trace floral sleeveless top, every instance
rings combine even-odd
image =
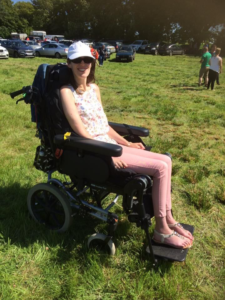
[[[109,143],[117,144],[115,140],[111,139],[108,135],[109,129],[108,121],[102,106],[97,97],[96,91],[95,90],[94,85],[90,84],[90,90],[85,92],[81,94],[76,93],[76,92],[72,86],[67,86],[72,91],[77,109],[84,126],[88,133],[96,140]]]

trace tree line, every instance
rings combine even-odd
[[[102,38],[130,40],[139,39],[147,39],[152,42],[161,41],[195,44],[199,45],[204,41],[212,41],[221,44],[225,36],[225,0],[219,0],[208,1],[204,0],[174,0],[170,1],[166,0],[155,1],[151,0],[44,0],[32,0],[29,2],[18,2],[15,4],[10,0],[0,0],[0,36],[4,38],[10,37],[11,32],[26,33],[29,35],[31,30],[43,30],[50,34],[63,34],[67,39],[91,38],[97,40]]]

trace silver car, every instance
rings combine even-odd
[[[9,58],[9,53],[7,49],[1,46],[0,47],[0,58]]]
[[[39,48],[40,48],[41,45],[34,41],[22,41],[25,45],[29,46],[33,49],[35,50]]]
[[[41,56],[56,57],[56,58],[67,57],[68,51],[68,47],[63,44],[57,43],[49,43],[35,50],[36,55],[37,57]]]

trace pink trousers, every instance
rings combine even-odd
[[[138,173],[143,174],[149,175],[153,177],[153,183],[152,196],[153,200],[154,212],[156,217],[166,217],[166,210],[171,210],[171,181],[172,163],[171,159],[167,155],[159,154],[151,152],[144,150],[132,148],[120,145],[123,149],[121,160],[125,162],[128,166],[131,169]]]

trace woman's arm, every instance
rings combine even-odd
[[[222,57],[219,62],[220,72],[221,74],[222,72]]]
[[[108,134],[110,138],[114,139],[117,143],[121,145],[126,145],[124,146],[140,149],[145,149],[144,145],[141,143],[135,143],[129,142],[116,132],[113,128],[109,126],[110,129],[109,130]]]
[[[62,87],[60,90],[60,95],[61,97],[63,110],[66,117],[72,129],[79,135],[83,137],[93,139],[92,137],[87,131],[84,126],[80,117],[73,98],[72,91],[67,87]]]
[[[108,134],[110,138],[114,139],[118,144],[123,145],[134,148],[145,149],[145,148],[142,143],[133,143],[129,142],[117,133],[114,129],[109,126],[109,130]],[[97,95],[98,101],[102,104],[101,100],[101,96],[99,87],[98,86],[94,84],[94,87]]]

